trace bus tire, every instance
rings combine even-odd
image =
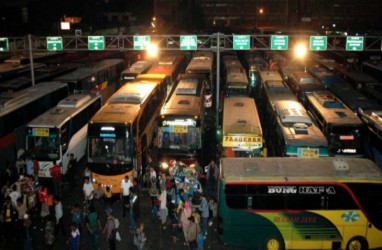
[[[351,238],[348,242],[346,248],[346,250],[368,250],[368,244],[365,238],[364,238],[360,236],[358,236]]]
[[[268,238],[267,238],[264,244],[264,249],[267,250],[285,250],[284,241],[278,236],[272,236]]]

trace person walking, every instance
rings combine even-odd
[[[199,225],[195,222],[195,220],[194,216],[190,216],[188,220],[189,220],[190,224],[188,228],[186,239],[188,243],[189,247],[190,250],[194,250],[198,249],[197,239],[200,231]]]
[[[122,209],[122,217],[125,218],[127,209],[130,202],[130,188],[133,187],[133,184],[128,175],[127,177],[127,174],[121,184],[121,191]]]
[[[218,177],[219,171],[217,165],[214,160],[211,160],[211,161],[208,166],[207,171],[206,177],[207,181],[207,190],[209,195],[214,195],[216,190],[216,185]]]
[[[56,224],[55,227],[55,235],[56,237],[59,232],[60,229],[64,236],[66,235],[64,221],[63,210],[62,203],[60,197],[56,197],[58,196],[54,197],[55,211]]]
[[[74,190],[75,186],[75,178],[76,174],[77,162],[75,158],[73,153],[70,153],[69,158],[68,164],[67,167],[67,176],[70,188],[70,192],[72,192]]]
[[[130,198],[129,203],[127,206],[129,209],[129,215],[130,227],[130,231],[131,233],[135,233],[136,229],[136,222],[139,215],[139,206],[138,202],[139,202],[138,196],[135,192],[134,188],[132,187],[130,187]]]
[[[116,226],[114,221],[114,217],[112,216],[112,212],[113,212],[112,208],[107,208],[105,211],[107,216],[107,220],[104,227],[103,232],[106,236],[106,238],[108,241],[110,250],[116,250]]]
[[[89,177],[84,177],[83,191],[84,197],[84,201],[87,202],[89,207],[94,204],[92,202],[93,200],[94,188],[92,183],[90,181]]]
[[[139,227],[138,227],[134,236],[134,241],[133,239],[134,246],[136,246],[138,250],[144,250],[145,244],[147,239],[144,232],[144,224],[142,223],[140,223]]]
[[[102,227],[99,217],[93,205],[90,205],[89,209],[90,213],[87,215],[86,219],[87,239],[87,249],[90,250],[99,250],[99,232],[101,231]]]
[[[23,216],[24,241],[24,246],[23,250],[32,250],[32,236],[30,231],[31,223],[29,216],[26,212]]]
[[[54,190],[54,196],[61,198],[62,198],[62,194],[61,185],[62,178],[61,167],[57,164],[55,160],[54,159],[53,164],[54,166],[50,169],[50,173],[52,177],[52,179]]]
[[[163,229],[166,229],[167,213],[167,192],[165,187],[163,188],[162,186],[161,190],[161,194],[158,197],[158,198],[160,202],[159,212],[162,226]]]
[[[200,195],[201,199],[201,203],[195,207],[201,212],[201,230],[203,235],[206,236],[207,234],[208,225],[209,215],[209,209],[208,202],[204,194],[202,192]]]
[[[80,232],[75,223],[72,223],[70,227],[71,228],[71,232],[70,237],[66,242],[69,247],[70,250],[80,250],[80,240],[81,242]]]

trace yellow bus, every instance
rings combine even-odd
[[[359,158],[339,158],[331,157],[312,159],[305,158],[272,157],[268,158],[221,158],[218,194],[218,232],[220,240],[225,244],[238,247],[266,250],[301,249],[361,250],[382,248],[382,172],[371,160]]]
[[[123,86],[115,93],[110,97],[108,101],[91,119],[88,126],[88,140],[87,163],[89,168],[92,172],[92,179],[94,185],[110,186],[113,193],[120,193],[120,184],[126,175],[132,176],[140,172],[141,168],[147,161],[153,138],[154,129],[156,125],[155,121],[165,100],[166,95],[165,75],[161,78],[159,77],[145,80],[138,79]]]
[[[225,157],[256,157],[262,155],[263,143],[263,136],[262,129],[256,105],[253,98],[247,97],[227,97],[224,99],[223,122],[222,130],[223,134],[223,139],[222,144]]]

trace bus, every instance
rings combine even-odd
[[[330,72],[323,68],[319,66],[309,67],[308,71],[315,77],[330,91],[336,96],[347,106],[355,113],[357,114],[359,108],[369,108],[376,105],[375,101],[369,99],[365,96],[352,87],[350,83],[347,82],[334,73]]]
[[[120,86],[120,80],[119,82],[120,75],[124,68],[124,61],[121,59],[105,59],[101,61],[94,64],[89,64],[78,68],[74,71],[56,78],[54,79],[57,81],[64,82],[68,84],[69,92],[74,93],[85,90],[91,91],[97,93],[101,93],[102,100],[106,101]]]
[[[119,90],[110,97],[108,101],[90,120],[88,125],[87,146],[87,165],[92,173],[92,182],[96,187],[100,183],[103,187],[110,186],[113,193],[120,193],[120,184],[126,175],[132,177],[140,172],[143,166],[148,162],[149,150],[152,146],[154,130],[156,126],[155,122],[166,97],[164,78],[161,80],[156,79],[150,80],[136,80],[128,84],[123,85]]]
[[[325,157],[328,156],[327,140],[323,134],[315,124],[302,105],[298,101],[286,85],[281,81],[264,81],[267,77],[261,72],[262,82],[262,99],[264,110],[262,122],[265,129],[265,137],[268,147],[270,156],[285,156],[309,158]]]
[[[359,113],[360,117],[365,124],[368,132],[366,135],[366,141],[365,145],[367,145],[366,152],[369,158],[375,161],[378,167],[382,169],[382,106],[378,106],[373,108],[367,109],[359,109]]]
[[[227,97],[224,99],[223,120],[223,127],[222,125],[223,139],[222,144],[225,157],[258,157],[264,155],[263,151],[264,142],[261,124],[256,105],[253,98],[247,97]]]
[[[306,72],[302,71],[294,71],[290,76],[286,82],[291,90],[296,96],[299,101],[305,106],[306,106],[307,100],[306,96],[308,93],[312,93],[314,91],[325,90],[325,86],[310,74]]]
[[[30,153],[32,158],[39,161],[40,164],[39,177],[47,178],[51,178],[50,171],[54,161],[62,166],[61,171],[64,175],[67,171],[67,167],[69,160],[69,156],[72,152],[77,160],[81,160],[85,155],[87,128],[88,121],[102,106],[101,96],[94,94],[73,94],[60,101],[57,105],[29,122],[26,127],[26,151]]]
[[[306,94],[307,98],[307,108],[316,120],[318,126],[327,138],[329,151],[330,155],[335,156],[362,157],[364,156],[362,139],[364,135],[364,130],[363,123],[357,115],[339,100],[328,90],[324,90],[320,91],[315,91]]]
[[[31,74],[31,68],[32,68],[30,64],[24,64],[19,62],[15,62],[11,60],[5,60],[5,62],[0,64],[0,82],[2,82],[23,76],[28,76],[26,75]],[[45,64],[41,63],[34,63],[33,66],[33,70],[34,70],[45,67]],[[29,63],[29,58],[28,61]]]
[[[230,58],[224,59],[224,66],[225,79],[224,92],[226,97],[233,96],[248,96],[251,91],[249,87],[249,80],[247,76],[246,72],[238,58],[234,58],[228,57]]]
[[[342,249],[351,250],[382,249],[382,171],[376,167],[374,163],[368,159],[360,158],[342,158],[330,157],[315,159],[302,159],[278,157],[268,158],[221,158],[218,194],[218,233],[220,241],[227,245],[266,250],[303,249]]]
[[[180,54],[168,54],[161,57],[158,62],[154,63],[147,73],[150,74],[164,74],[166,75],[168,79],[166,80],[167,84],[167,93],[169,93],[172,87],[176,81],[178,76],[185,71],[186,65],[186,63],[185,56]]]
[[[204,119],[204,92],[209,80],[202,74],[182,74],[179,79],[162,108],[158,117],[157,146],[158,159],[161,171],[166,171],[173,166],[174,162],[181,162],[186,166],[191,166],[197,161],[201,162],[203,153]]]
[[[123,85],[128,82],[135,80],[138,75],[146,73],[150,68],[152,66],[152,62],[144,60],[139,60],[131,65],[130,67],[126,69],[121,72],[120,81],[121,85]]]
[[[68,90],[66,84],[58,82],[44,82],[37,85],[15,92],[5,92],[0,94],[0,169],[3,169],[16,161],[16,152],[25,147],[25,127],[27,123],[39,115],[45,112],[56,105],[59,101],[68,96]]]

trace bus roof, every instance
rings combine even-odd
[[[36,118],[30,122],[29,122],[27,126],[32,127],[59,127],[63,124],[73,116],[84,108],[90,103],[97,99],[101,99],[101,95],[87,94],[74,94],[67,97],[59,102],[56,107],[52,108],[46,112]]]
[[[224,99],[223,127],[223,135],[232,134],[252,134],[262,136],[262,130],[260,121],[256,105],[253,98],[245,97],[228,97]]]
[[[354,125],[361,126],[362,124],[361,120],[356,116],[352,110],[351,110],[341,102],[339,101],[337,97],[333,95],[330,91],[325,90],[323,91],[315,91],[311,94],[307,94],[307,99],[316,110],[320,113],[324,120],[329,124],[342,124],[340,125],[349,124]]]
[[[155,88],[159,87],[160,81],[153,81],[151,82],[141,83],[127,84],[123,85],[120,89],[111,96],[106,104],[91,118],[90,123],[132,123],[135,119],[139,112],[141,106],[147,104],[145,102]]]
[[[204,51],[202,52],[196,52],[187,67],[186,70],[187,73],[211,73],[213,65],[213,53]]]
[[[204,95],[202,90],[204,87],[205,81],[205,77],[199,75],[195,75],[182,75],[170,94],[170,95],[166,102],[162,108],[161,115],[173,115],[196,116],[200,117],[204,106],[203,105]]]
[[[151,67],[152,63],[153,62],[141,60],[134,63],[128,68],[121,72],[122,76],[124,74],[129,74],[131,73],[136,74],[140,74],[146,70],[150,67]]]
[[[15,92],[5,92],[0,94],[0,116],[12,111],[26,104],[36,100],[41,97],[46,95],[58,89],[63,88],[67,88],[67,84],[53,81],[54,82],[43,82],[25,89]]]
[[[98,62],[94,64],[88,65],[84,65],[83,67],[79,67],[74,71],[68,73],[58,77],[54,79],[57,81],[66,82],[77,81],[87,77],[97,71],[100,70],[110,67],[112,65],[114,65],[125,62],[121,59],[105,59],[103,60]]]
[[[184,56],[182,55],[167,55],[163,57],[159,59],[159,61],[152,65],[152,66],[148,71],[147,73],[150,74],[159,74],[157,73],[168,75],[172,74],[174,70],[184,59]]]
[[[371,160],[362,158],[343,158],[329,157],[313,159],[301,158],[275,157],[268,158],[221,158],[221,178],[224,178],[225,182],[279,182],[287,183],[288,182],[299,181],[303,182],[310,181],[318,182],[323,181],[364,181],[368,182],[377,181],[382,183],[382,171]]]

